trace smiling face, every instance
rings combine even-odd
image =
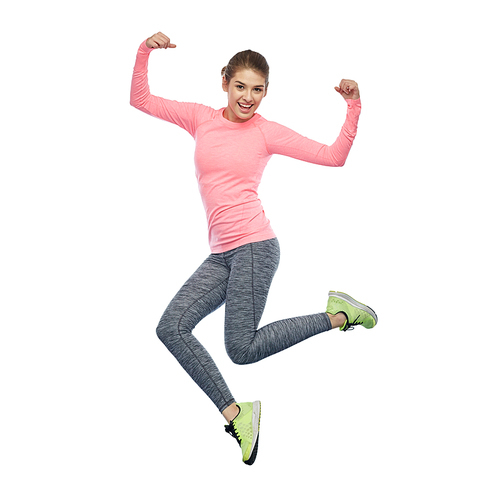
[[[263,98],[267,93],[264,76],[254,70],[248,69],[241,69],[235,72],[229,83],[223,77],[223,90],[228,93],[228,105],[224,112],[224,117],[229,120],[236,123],[242,123],[250,119],[256,112]]]

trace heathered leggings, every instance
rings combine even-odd
[[[327,313],[321,313],[278,321],[258,329],[270,286],[279,262],[280,251],[277,239],[273,239],[247,244],[223,253],[211,254],[182,287],[164,312],[157,329],[158,336],[192,378],[214,403],[221,412],[235,401],[212,358],[191,332],[202,319],[225,303],[225,346],[230,359],[236,364],[250,364],[274,354],[317,334],[332,329]]]

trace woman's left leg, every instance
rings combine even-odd
[[[225,258],[231,269],[227,288],[225,320],[225,343],[227,352],[232,361],[238,364],[248,364],[256,362],[285,349],[319,333],[333,329],[328,313],[322,313],[292,318],[275,322],[258,329],[259,323],[263,313],[271,283],[279,263],[279,244],[275,237],[274,239],[248,244],[226,253]]]

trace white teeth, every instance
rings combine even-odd
[[[244,105],[240,103],[239,104],[240,106],[245,108],[248,109],[252,106],[250,105]]]

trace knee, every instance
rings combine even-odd
[[[243,365],[248,364],[245,359],[239,356],[233,356],[231,355],[229,356],[232,362],[238,365]]]
[[[179,318],[175,318],[175,316],[166,312],[161,319],[156,329],[156,333],[159,339],[168,347],[170,343],[174,340],[175,336],[179,333]]]
[[[169,330],[165,324],[165,323],[160,322],[157,327],[156,329],[156,333],[159,339],[165,344],[167,343],[169,335]]]
[[[251,363],[251,361],[248,361],[246,357],[240,355],[234,356],[235,355],[231,355],[229,356],[232,362],[238,365],[246,365]]]
[[[226,345],[226,351],[229,357],[232,362],[238,365],[246,365],[255,362],[249,354],[249,350],[241,346],[232,346],[230,347]]]

